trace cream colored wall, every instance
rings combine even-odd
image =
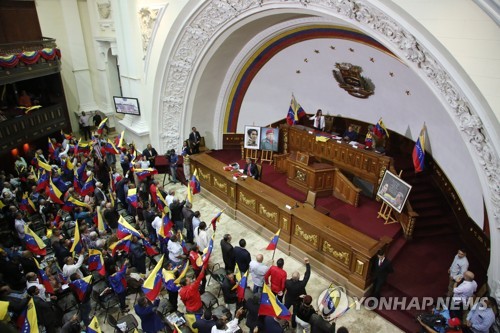
[[[60,4],[60,0],[37,0],[35,3],[40,24],[43,36],[47,37],[56,38],[56,42],[62,53],[62,70],[61,75],[65,93],[66,101],[69,112],[73,131],[78,131],[78,120],[75,112],[78,112],[79,108],[79,100],[75,77],[73,73],[71,53],[64,51],[71,47],[71,42],[63,32],[65,29],[65,25],[63,21],[63,13]]]

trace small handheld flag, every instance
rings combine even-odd
[[[118,219],[117,238],[122,239],[129,235],[132,235],[137,237],[140,238],[142,237],[140,233],[131,225],[127,222],[123,216],[120,216],[119,221]]]
[[[389,137],[389,133],[385,125],[382,120],[382,118],[381,117],[373,129],[373,132],[377,137],[382,138],[385,136]]]
[[[163,255],[157,264],[151,272],[148,278],[144,282],[142,288],[144,294],[150,301],[154,301],[160,293],[162,284],[162,268],[164,257]]]
[[[275,250],[277,247],[277,242],[278,244],[281,229],[279,229],[276,233],[271,240],[271,241],[267,247],[266,250]]]
[[[262,292],[260,305],[258,313],[260,315],[276,317],[287,320],[291,318],[291,314],[289,310],[281,303],[273,293],[268,285],[264,283],[263,288],[263,292]]]

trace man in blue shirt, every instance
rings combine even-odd
[[[483,333],[488,333],[490,328],[495,320],[495,315],[491,307],[492,303],[492,298],[485,298],[476,304],[475,304],[467,316],[465,323],[464,332]]]

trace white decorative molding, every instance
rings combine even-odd
[[[153,29],[156,23],[160,9],[160,8],[143,7],[139,11],[140,24],[142,41],[142,45],[144,54],[146,54],[150,41],[153,31]]]
[[[97,0],[96,3],[98,15],[100,20],[106,20],[110,19],[111,13],[111,4],[110,0]]]
[[[488,206],[497,227],[500,228],[500,194],[499,157],[482,122],[463,92],[441,64],[437,60],[411,33],[392,18],[365,0],[316,0],[312,1],[296,0],[269,1],[259,0],[211,0],[202,5],[194,14],[181,33],[168,61],[164,78],[165,86],[162,96],[162,107],[160,111],[160,134],[164,150],[180,146],[179,127],[186,108],[188,85],[197,61],[203,54],[207,45],[223,26],[244,16],[247,11],[255,11],[260,6],[265,7],[267,3],[274,8],[290,8],[299,5],[307,6],[310,11],[316,9],[324,15],[325,10],[331,12],[331,15],[363,27],[384,39],[384,43],[392,45],[391,49],[400,57],[413,64],[416,71],[420,71],[441,95],[453,112],[453,121],[466,138],[480,164],[489,188],[491,204]]]

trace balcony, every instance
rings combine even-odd
[[[64,109],[64,106],[60,104],[56,104],[51,106],[41,108],[33,111],[29,114],[0,122],[0,150],[3,151],[14,148],[26,142],[32,141],[60,130],[68,126],[67,113]]]
[[[61,52],[57,47],[55,39],[43,37],[42,40],[25,42],[21,42],[0,44],[0,85],[12,83],[33,78],[57,73],[61,71]]]

